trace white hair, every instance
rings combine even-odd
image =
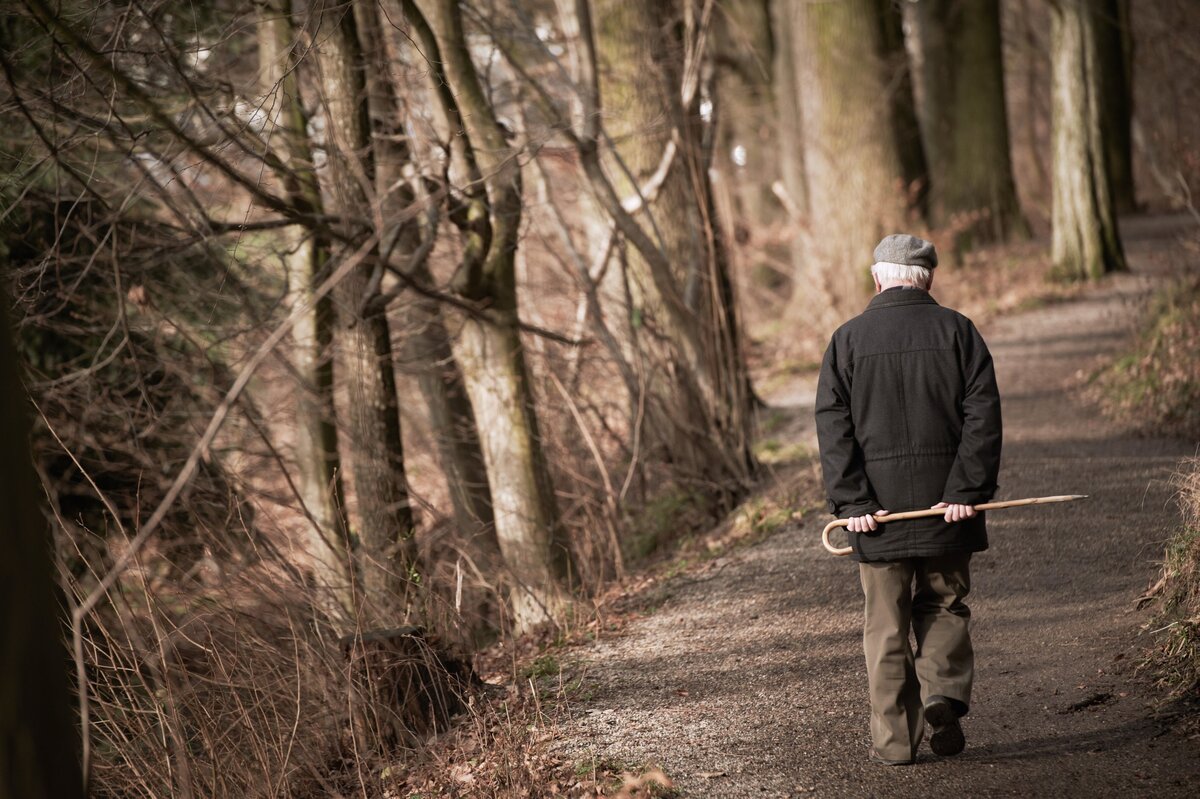
[[[881,285],[901,283],[928,290],[932,277],[931,269],[917,265],[899,264],[888,262],[877,262],[871,268],[871,272]]]

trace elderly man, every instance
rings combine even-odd
[[[990,352],[970,319],[937,303],[929,293],[938,259],[933,245],[919,238],[900,234],[885,237],[875,250],[873,272],[876,294],[864,312],[834,332],[823,360],[815,405],[823,474],[832,513],[850,520],[848,530],[865,597],[864,643],[871,705],[871,760],[892,765],[914,763],[927,722],[931,727],[930,749],[942,756],[959,754],[966,745],[959,720],[968,710],[973,678],[973,652],[967,625],[970,555],[987,547],[984,515],[972,507],[991,499],[996,490],[1001,448],[1000,404]],[[887,513],[926,507],[945,508],[944,516],[879,524]],[[917,648],[910,645],[910,628]]]

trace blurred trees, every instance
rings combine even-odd
[[[924,194],[928,187],[922,146],[915,121],[911,81],[906,64],[898,14],[887,0],[850,0],[832,3],[805,3],[793,10],[791,54],[797,92],[807,209],[802,233],[796,239],[802,262],[793,280],[793,317],[827,331],[861,308],[870,284],[867,270],[871,248],[884,234],[908,228],[910,219],[921,219]]]
[[[625,251],[627,303],[612,302],[609,313],[629,315],[616,329],[627,332],[626,357],[642,370],[650,398],[644,434],[682,467],[684,477],[708,484],[714,492],[738,497],[753,472],[749,420],[751,396],[739,332],[726,242],[716,212],[711,181],[712,137],[701,108],[713,104],[702,89],[699,60],[708,25],[697,5],[669,0],[633,4],[596,0],[591,18],[596,20],[594,56],[599,85],[593,108],[605,118],[604,135],[612,137],[614,162],[611,180],[612,186],[640,208],[626,222],[639,225],[634,216],[647,220],[640,244]],[[644,200],[644,187],[653,184],[654,200]],[[656,337],[669,344],[665,352],[655,344]],[[586,43],[581,58],[593,58]]]
[[[960,226],[975,241],[1001,241],[1027,232],[1017,199],[1011,164],[1001,45],[1000,0],[925,0],[908,6],[920,61],[916,74],[919,87],[922,134],[930,165],[932,219],[940,226]]]
[[[1100,50],[1101,26],[1109,23],[1105,14],[1111,4],[1097,0],[1058,0],[1052,7],[1053,130],[1052,135],[1053,205],[1052,258],[1055,270],[1064,278],[1087,279],[1125,268],[1123,249],[1119,237],[1109,169],[1105,105],[1113,99],[1104,93],[1103,66],[1106,55]]]
[[[783,208],[773,190],[781,172],[780,162],[775,149],[778,133],[794,125],[780,125],[774,85],[774,64],[779,48],[787,45],[771,20],[775,7],[791,5],[758,0],[722,0],[714,10],[712,56],[717,76],[715,83],[717,106],[715,146],[720,169],[735,186],[737,213],[748,221],[737,233],[741,237],[781,219]]]
[[[1133,63],[1130,0],[1104,0],[1096,8],[1096,31],[1100,76],[1100,96],[1104,98],[1102,126],[1105,132],[1106,150],[1106,161],[1112,184],[1113,200],[1118,213],[1129,213],[1137,209],[1133,177],[1132,123],[1133,117]]]

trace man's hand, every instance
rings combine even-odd
[[[964,504],[952,504],[942,501],[931,507],[934,509],[940,509],[945,508],[945,513],[944,518],[947,523],[956,522],[975,517],[978,514],[973,506]]]
[[[875,518],[885,516],[890,512],[886,510],[881,510],[872,515],[866,515],[849,518],[847,529],[851,532],[860,533],[875,532],[878,526]]]

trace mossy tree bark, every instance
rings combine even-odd
[[[654,407],[648,409],[645,427],[649,439],[662,445],[668,458],[692,477],[724,487],[737,496],[755,467],[749,448],[751,390],[745,367],[726,248],[714,212],[713,188],[708,174],[712,155],[700,109],[702,98],[698,87],[687,87],[684,31],[685,8],[673,0],[629,4],[618,0],[593,0],[599,108],[603,108],[606,129],[615,144],[614,184],[626,197],[637,197],[639,186],[652,180],[675,150],[655,197],[640,212],[658,249],[672,268],[666,276],[635,246],[626,250],[631,322],[618,329],[632,331],[637,339],[629,344],[628,360],[643,365]],[[662,349],[654,346],[658,336],[670,343]],[[682,358],[666,370],[662,362]]]
[[[920,120],[931,173],[931,218],[939,226],[962,228],[961,244],[1002,240],[1029,235],[1017,199],[1011,163],[1002,60],[999,0],[927,0],[910,6],[922,62],[916,74],[921,88]]]
[[[467,195],[475,211],[462,217],[465,256],[454,285],[465,299],[484,305],[487,310],[464,320],[453,345],[478,422],[500,549],[514,585],[511,595],[513,618],[519,630],[547,621],[562,621],[570,605],[567,587],[572,569],[570,549],[560,518],[540,435],[519,327],[514,258],[519,236],[522,207],[522,181],[520,167],[489,102],[468,51],[458,0],[422,0],[404,3],[435,71],[435,96],[456,140],[452,173],[481,180],[487,195]]]
[[[773,83],[775,50],[771,21],[771,4],[766,0],[722,0],[714,13],[715,59],[717,71],[717,163],[732,182],[737,214],[735,231],[740,235],[779,221],[783,215],[781,203],[771,190],[781,173],[777,150],[777,118]]]
[[[793,9],[792,30],[800,114],[805,129],[802,142],[809,212],[804,234],[796,238],[802,262],[795,277],[791,316],[825,332],[861,309],[871,287],[868,270],[872,248],[884,234],[905,230],[911,215],[920,215],[922,189],[926,185],[923,157],[912,111],[911,85],[898,35],[896,12],[887,0],[847,0],[829,3],[804,3]]]
[[[313,561],[313,573],[318,585],[333,593],[342,611],[353,613],[347,528],[333,395],[332,341],[333,337],[333,306],[328,296],[313,303],[311,311],[294,324],[289,358],[296,381],[296,461],[300,475],[299,489],[310,519],[304,529],[310,533],[306,548]],[[258,38],[260,79],[271,126],[266,133],[279,154],[281,169],[278,176],[291,202],[310,217],[321,213],[322,203],[307,131],[307,117],[300,98],[295,51],[297,44],[290,0],[267,0],[259,7]],[[323,279],[330,252],[329,236],[318,227],[293,226],[280,232],[279,239],[291,306],[309,303],[315,286]]]
[[[1101,0],[1058,0],[1051,6],[1052,98],[1052,259],[1055,272],[1063,279],[1093,279],[1126,267],[1118,230],[1106,159],[1105,98],[1102,89],[1098,27],[1104,4]]]
[[[406,484],[390,332],[384,309],[375,301],[379,282],[373,277],[377,265],[368,260],[349,274],[333,291],[337,318],[335,332],[336,368],[339,382],[345,386],[345,403],[339,414],[347,434],[354,487],[356,530],[359,536],[358,563],[365,593],[372,604],[385,612],[407,605],[408,587],[415,561],[414,520]],[[344,235],[351,240],[365,234],[361,221],[369,227],[377,218],[374,193],[375,165],[367,100],[366,66],[354,14],[349,6],[331,3],[318,5],[319,23],[316,46],[324,105],[328,175],[327,194],[331,210],[343,216]],[[360,220],[356,229],[350,220]]]
[[[402,293],[404,326],[400,354],[406,371],[412,372],[427,409],[430,429],[447,484],[456,527],[464,545],[463,554],[472,560],[478,571],[494,580],[503,565],[495,532],[491,498],[474,412],[448,335],[440,303],[427,295],[409,291]],[[435,236],[434,225],[421,223],[430,217],[432,199],[415,191],[414,182],[406,178],[405,169],[415,167],[410,144],[402,122],[404,112],[391,72],[397,61],[389,49],[385,26],[388,15],[402,20],[404,11],[397,2],[386,9],[374,0],[355,0],[355,15],[367,63],[371,65],[367,75],[368,98],[376,163],[375,190],[380,202],[381,221],[387,232],[381,238],[381,249],[399,259],[399,266],[413,282],[430,287],[433,282],[427,263],[429,248],[425,238]],[[480,636],[487,633],[495,609],[488,591],[468,590],[463,608],[468,622]]]
[[[902,182],[905,187],[911,215],[928,216],[928,203],[930,180],[927,158],[916,110],[913,75],[904,39],[903,15],[899,5],[891,0],[878,0],[877,18],[881,29],[881,62],[888,85],[887,96],[891,124],[899,156]]]

